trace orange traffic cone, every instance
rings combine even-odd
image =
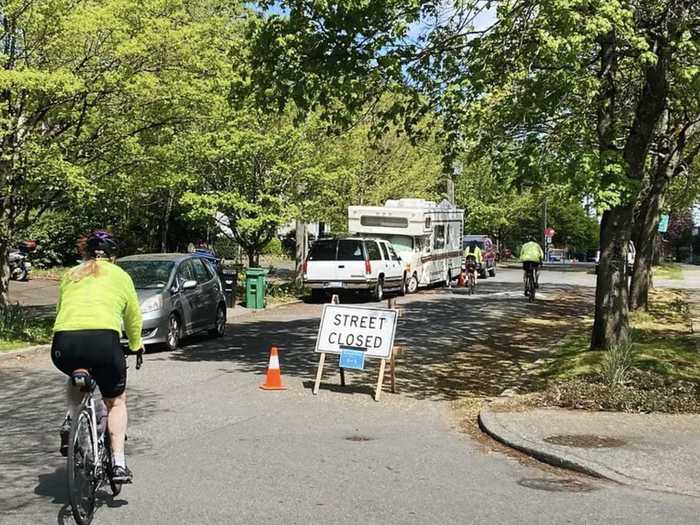
[[[264,384],[260,385],[260,388],[266,390],[285,390],[286,388],[282,383],[280,367],[277,347],[273,346],[270,351],[269,362],[267,372],[266,380]]]

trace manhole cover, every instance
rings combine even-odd
[[[556,435],[544,438],[544,441],[551,444],[581,448],[611,448],[620,447],[625,445],[625,441],[615,438],[605,436],[591,435]]]
[[[595,490],[591,485],[575,479],[565,478],[566,479],[550,478],[525,478],[516,482],[520,485],[527,488],[551,492],[587,492]]]
[[[365,442],[370,441],[373,439],[371,438],[366,436],[356,435],[352,435],[354,436],[350,436],[343,438],[346,440],[354,442]]]

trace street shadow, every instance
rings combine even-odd
[[[499,282],[494,280],[477,288],[477,294],[469,296],[464,288],[435,290],[397,300],[400,313],[395,344],[404,350],[397,358],[397,384],[401,394],[410,398],[449,401],[466,396],[495,396],[508,389],[526,392],[540,389],[543,380],[528,372],[534,363],[575,326],[591,315],[593,289],[572,285],[552,285],[542,284],[538,300],[531,304],[523,297],[520,283]],[[308,313],[291,319],[244,319],[231,326],[228,337],[205,344],[192,343],[170,357],[175,360],[186,362],[209,361],[230,363],[234,370],[264,375],[267,367],[269,347],[278,346],[283,375],[300,378],[308,385],[314,378],[319,357],[314,351],[319,322],[317,314]],[[339,389],[337,358],[328,356],[322,388]],[[376,381],[376,374],[369,373],[359,381],[366,384]],[[358,381],[353,378],[353,389]]]
[[[13,401],[0,404],[0,419],[3,423],[3,430],[0,434],[0,457],[2,461],[0,472],[0,513],[20,510],[36,504],[40,501],[62,506],[68,502],[67,488],[66,461],[58,452],[59,442],[58,430],[65,414],[64,396],[66,377],[58,371],[33,369],[31,373],[22,373],[22,367],[9,366],[0,368],[0,390],[4,398]],[[129,400],[131,427],[136,427],[149,421],[158,408],[159,395],[130,387],[130,391],[135,393]],[[127,445],[130,454],[143,454],[150,450],[150,440],[131,439]]]

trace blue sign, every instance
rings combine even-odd
[[[660,215],[660,219],[658,227],[658,232],[661,233],[666,233],[668,229],[669,221],[669,215],[665,214]]]
[[[357,369],[361,370],[364,369],[365,352],[362,350],[358,350],[342,349],[341,351],[339,364],[340,368]]]

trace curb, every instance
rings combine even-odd
[[[304,303],[302,299],[297,300],[285,303],[273,304],[261,309],[248,309],[241,306],[245,311],[227,318],[227,325],[229,320],[232,321],[239,318],[247,317],[253,315],[257,315],[265,313],[265,312],[283,307]],[[227,308],[228,311],[232,308]]]
[[[700,497],[700,493],[689,491],[680,491],[671,487],[660,485],[655,485],[629,476],[596,462],[582,459],[574,455],[563,452],[542,442],[528,440],[507,428],[499,422],[493,412],[486,406],[479,411],[478,423],[481,430],[496,440],[509,447],[524,453],[542,462],[561,468],[577,472],[623,485],[636,487],[652,491],[695,497]]]
[[[32,346],[21,348],[0,353],[0,362],[2,362],[29,356],[34,355],[40,354],[46,352],[50,349],[50,345],[35,345]]]
[[[615,476],[603,471],[608,469],[593,468],[577,460],[563,457],[550,448],[543,444],[531,442],[512,432],[499,423],[491,410],[483,407],[478,414],[478,423],[481,430],[498,441],[512,448],[520,451],[542,462],[558,467],[583,473],[595,477],[609,480],[624,484],[630,484],[630,480],[626,478],[623,482]]]

